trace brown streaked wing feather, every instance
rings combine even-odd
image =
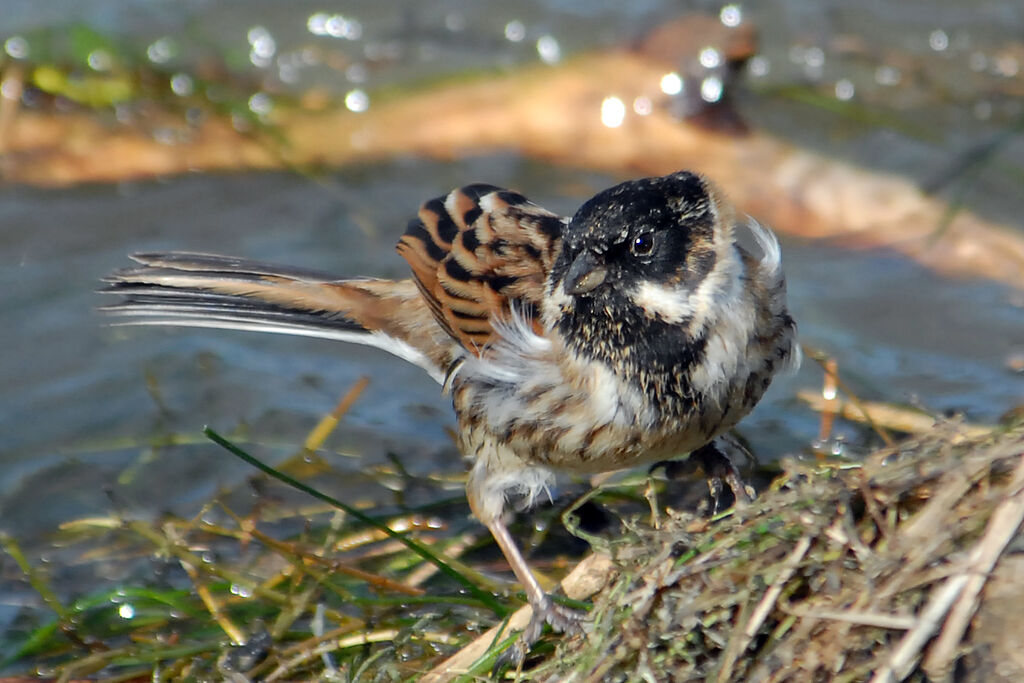
[[[546,279],[560,247],[563,223],[560,217],[530,202],[520,194],[489,185],[475,184],[454,190],[447,197],[434,199],[425,203],[398,243],[398,251],[408,262],[428,306],[443,329],[468,350],[479,355],[493,337],[493,318],[507,315],[513,302],[522,310],[535,313],[542,297]]]

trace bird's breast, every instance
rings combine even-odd
[[[637,382],[618,375],[605,364],[578,357],[564,349],[552,348],[547,356],[534,356],[522,365],[514,381],[497,381],[492,370],[490,376],[476,375],[472,367],[461,369],[453,385],[453,399],[460,426],[461,449],[470,457],[478,456],[496,443],[526,462],[568,471],[597,472],[619,469],[656,460],[697,448],[708,440],[708,424],[701,420],[666,419]]]

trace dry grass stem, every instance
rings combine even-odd
[[[572,676],[577,680],[694,682],[707,680],[800,682],[808,681],[919,681],[947,672],[961,658],[968,682],[1024,680],[1024,665],[1017,667],[1015,636],[1024,626],[1024,615],[1003,609],[1007,598],[986,599],[985,583],[998,573],[998,595],[1024,595],[1024,571],[997,572],[1024,517],[1024,427],[968,437],[957,424],[938,424],[928,433],[900,443],[865,460],[858,468],[787,461],[784,475],[751,504],[709,524],[697,524],[691,515],[669,512],[660,530],[634,525],[635,543],[616,544],[618,576],[597,596],[586,641],[560,640],[557,651],[523,673],[523,680],[553,682]],[[994,662],[987,652],[1010,653]]]

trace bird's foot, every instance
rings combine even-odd
[[[712,441],[693,452],[690,457],[700,464],[707,477],[715,514],[719,511],[721,495],[723,491],[723,482],[729,487],[737,504],[752,502],[756,491],[744,482],[738,469],[730,457],[723,452],[716,441]]]
[[[658,462],[651,466],[650,471],[664,467],[665,476],[670,479],[680,478],[696,465],[704,471],[707,481],[712,502],[712,514],[716,514],[724,507],[722,503],[726,485],[730,490],[737,505],[752,502],[756,494],[754,488],[746,483],[732,459],[722,449],[722,445],[715,440],[694,451],[684,460],[674,460]]]
[[[582,622],[585,617],[584,613],[556,604],[548,595],[538,604],[532,605],[533,613],[528,624],[513,644],[500,655],[494,666],[495,673],[508,666],[517,668],[522,664],[533,645],[540,639],[545,623],[555,631],[569,636],[582,634]]]

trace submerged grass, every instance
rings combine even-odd
[[[526,681],[885,681],[910,679],[1024,680],[1024,666],[1015,639],[1024,629],[1024,562],[1019,528],[1024,517],[1024,425],[994,429],[943,422],[921,436],[896,441],[859,462],[819,459],[784,461],[754,503],[712,516],[658,506],[660,489],[642,475],[585,493],[556,521],[550,508],[532,520],[556,534],[557,556],[533,558],[540,573],[564,573],[589,544],[593,552],[562,583],[574,606],[591,608],[585,638],[545,640],[534,650],[524,670],[502,673]],[[315,511],[258,505],[241,515],[219,499],[190,519],[89,518],[66,523],[58,545],[82,548],[83,561],[148,565],[143,579],[64,602],[45,569],[35,566],[11,536],[0,542],[53,618],[26,628],[0,663],[0,671],[61,680],[292,680],[443,681],[484,679],[524,616],[523,599],[488,573],[504,567],[476,526],[445,529],[439,519],[465,518],[464,504],[445,517],[429,506],[386,517],[374,516],[304,485],[208,429],[206,436],[270,476],[327,504]],[[623,515],[612,532],[592,518]]]
[[[292,521],[303,530],[279,541],[280,530],[263,530],[282,523],[237,514],[220,503],[210,505],[193,519],[165,518],[155,522],[108,517],[76,520],[63,527],[93,557],[107,553],[106,562],[151,560],[162,576],[151,583],[165,588],[138,586],[103,590],[63,605],[44,571],[31,565],[13,538],[5,537],[2,544],[55,617],[25,632],[19,645],[0,664],[4,671],[14,671],[16,662],[32,663],[35,673],[61,680],[94,676],[102,680],[152,679],[218,680],[242,675],[269,680],[303,679],[365,667],[367,658],[388,660],[388,678],[413,676],[416,665],[407,663],[450,651],[471,636],[473,618],[492,623],[508,611],[509,601],[495,597],[494,586],[463,573],[458,562],[440,559],[452,548],[451,539],[439,538],[439,525],[407,516],[382,521],[339,503],[345,515],[317,515],[307,523],[301,512]],[[432,574],[441,576],[429,593],[419,586]],[[278,478],[288,477],[267,467]]]

